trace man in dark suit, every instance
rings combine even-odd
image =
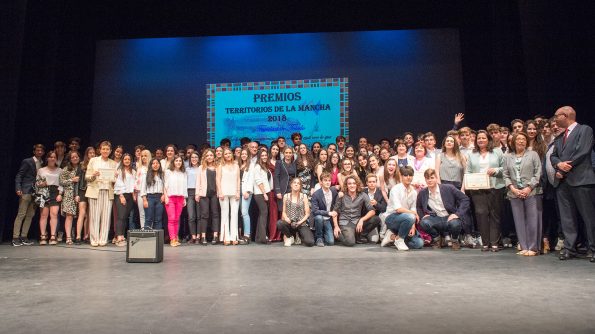
[[[369,173],[366,177],[366,188],[363,189],[364,193],[368,195],[370,199],[370,203],[374,206],[375,214],[380,220],[380,228],[381,230],[385,229],[383,222],[379,215],[386,211],[387,205],[381,190],[379,189],[377,184],[378,178],[374,173]],[[369,241],[373,242],[377,242],[380,238],[378,232],[379,231],[374,230],[369,233],[368,237]]]
[[[327,172],[323,172],[320,177],[321,183],[321,188],[315,191],[312,196],[312,213],[315,229],[315,235],[316,245],[323,248],[325,244],[330,246],[334,245],[333,229],[331,219],[337,216],[337,212],[332,210],[335,204],[337,198],[338,192],[334,187],[331,187],[331,175]]]
[[[470,206],[470,200],[466,195],[451,185],[447,184],[437,184],[436,170],[432,169],[428,169],[423,173],[427,184],[427,188],[422,189],[418,194],[416,203],[418,216],[422,217],[420,224],[425,232],[429,234],[433,238],[432,248],[441,248],[442,243],[440,236],[446,233],[450,233],[453,239],[452,246],[452,250],[460,250],[459,235],[461,231],[461,218],[467,214]]]
[[[560,260],[566,260],[576,256],[576,243],[578,235],[577,209],[585,224],[585,230],[591,251],[595,253],[595,175],[591,162],[591,154],[593,147],[593,131],[591,127],[576,123],[576,111],[572,107],[566,106],[558,109],[555,113],[555,117],[557,125],[566,129],[564,133],[556,137],[552,154],[550,159],[556,170],[555,176],[559,181],[556,192],[559,206],[562,229],[565,236],[564,249],[560,256]],[[595,262],[595,255],[591,256],[590,262]]]
[[[19,198],[19,205],[18,212],[13,225],[13,235],[12,242],[13,246],[32,245],[27,237],[31,224],[32,219],[35,214],[36,207],[32,197],[33,189],[36,180],[37,170],[42,166],[42,158],[45,153],[45,147],[41,144],[37,144],[33,146],[33,157],[29,158],[23,160],[15,177],[15,188],[16,194]]]

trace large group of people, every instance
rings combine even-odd
[[[332,143],[304,144],[300,133],[290,134],[291,144],[282,135],[270,143],[260,143],[243,137],[238,147],[232,148],[230,140],[224,138],[217,147],[188,145],[182,150],[173,144],[152,151],[142,145],[136,146],[131,154],[107,141],[88,147],[80,154],[80,139],[72,138],[67,145],[59,140],[48,153],[42,143],[33,146],[33,157],[24,159],[15,178],[16,193],[19,197],[18,213],[14,223],[13,246],[33,245],[28,236],[32,220],[39,207],[39,245],[74,244],[89,243],[91,247],[104,247],[110,242],[125,247],[127,229],[148,228],[167,230],[166,241],[174,248],[184,243],[198,245],[218,244],[229,245],[282,242],[287,247],[297,244],[322,247],[338,244],[351,247],[356,244],[379,243],[381,247],[394,246],[399,252],[411,249],[450,247],[454,251],[466,246],[490,252],[516,247],[520,256],[535,256],[557,250],[560,260],[566,260],[583,253],[595,263],[595,171],[592,128],[577,123],[575,110],[568,106],[559,108],[550,119],[541,116],[525,121],[514,119],[508,127],[495,124],[476,130],[459,126],[464,116],[457,113],[453,129],[447,132],[439,149],[436,134],[429,132],[417,135],[407,132],[393,140],[384,137],[375,145],[363,137],[351,145],[341,135]],[[471,175],[485,176],[485,183],[479,187],[470,185],[467,179]]]

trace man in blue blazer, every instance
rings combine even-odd
[[[418,216],[421,217],[420,225],[426,233],[430,234],[433,240],[432,245],[433,248],[441,248],[441,234],[450,233],[452,237],[452,250],[460,250],[459,237],[462,223],[460,217],[464,217],[468,212],[470,205],[470,200],[466,195],[451,185],[447,184],[438,184],[435,169],[428,169],[423,173],[428,187],[419,191],[416,204]]]
[[[45,147],[41,144],[37,144],[33,146],[33,157],[27,158],[23,160],[15,177],[15,188],[16,194],[19,198],[19,203],[18,212],[14,222],[12,242],[13,246],[32,245],[27,237],[31,224],[32,219],[35,214],[36,207],[32,197],[33,189],[36,180],[37,170],[42,166],[42,158],[45,152]]]
[[[338,193],[335,187],[330,187],[331,183],[331,175],[327,172],[323,172],[320,177],[321,181],[321,188],[315,191],[312,196],[312,210],[311,208],[315,229],[315,235],[316,245],[320,247],[327,245],[331,246],[334,245],[334,238],[331,218],[337,216],[337,212],[332,210],[335,204]]]
[[[585,230],[590,249],[595,253],[595,175],[591,161],[591,155],[593,147],[593,131],[591,127],[576,122],[576,111],[571,107],[565,106],[558,109],[555,113],[556,124],[560,127],[566,128],[565,132],[557,137],[554,142],[554,149],[550,157],[552,165],[557,169],[555,176],[559,181],[556,192],[559,206],[561,226],[565,236],[564,249],[560,255],[560,260],[566,260],[576,256],[576,242],[578,234],[577,217],[577,210],[585,223]],[[592,255],[590,261],[595,263],[595,255]]]

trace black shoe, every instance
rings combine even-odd
[[[563,251],[560,253],[559,260],[563,261],[571,259],[576,257],[576,255],[566,250],[567,251]]]
[[[75,246],[76,245],[80,245],[82,244],[82,240],[80,238],[76,238],[74,241]]]
[[[365,237],[361,237],[356,240],[356,244],[366,244],[368,243],[368,239]]]
[[[595,253],[590,259],[589,261],[592,263],[595,263]]]
[[[27,238],[21,238],[20,240],[22,245],[24,245],[29,246],[35,244]]]
[[[246,236],[242,236],[240,240],[239,239],[239,244],[242,245],[246,245],[250,244],[250,237]]]
[[[13,238],[12,241],[12,245],[16,247],[20,246],[24,245],[23,244],[20,239],[16,238]]]

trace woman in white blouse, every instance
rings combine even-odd
[[[414,173],[412,166],[405,166],[400,169],[400,173],[402,182],[391,189],[386,212],[387,216],[385,221],[388,228],[387,232],[381,243],[381,247],[386,246],[393,242],[398,250],[421,249],[424,244],[416,229],[416,224],[420,220],[416,210],[417,193],[411,184]]]
[[[152,155],[150,151],[145,149],[140,154],[140,161],[137,165],[135,181],[135,193],[138,199],[140,197],[140,193],[142,181],[146,179],[147,172],[149,168],[149,163],[152,159]],[[140,227],[144,229],[145,223],[145,212],[142,200],[137,200],[137,206],[138,204]]]
[[[272,187],[272,175],[267,166],[268,160],[268,152],[264,150],[259,153],[258,159],[253,171],[254,181],[254,198],[258,207],[259,211],[258,221],[256,231],[256,235],[255,242],[264,244],[269,243],[269,241],[266,236],[267,224],[268,200],[269,201],[268,195]]]
[[[116,234],[116,240],[115,244],[120,247],[126,246],[124,234],[126,230],[126,226],[127,222],[136,200],[136,193],[134,192],[134,188],[136,181],[136,171],[132,169],[132,158],[130,154],[126,153],[122,158],[121,163],[118,169],[116,182],[114,186],[114,192],[116,196],[115,203],[117,210],[117,218],[115,234]]]
[[[182,245],[178,239],[179,222],[181,213],[186,203],[186,199],[188,195],[187,177],[183,160],[181,156],[175,155],[170,166],[165,172],[164,197],[168,219],[168,233],[170,241],[170,246],[175,247]]]
[[[40,218],[39,222],[40,226],[40,245],[45,245],[48,243],[47,232],[47,221],[49,215],[50,221],[50,230],[51,236],[49,240],[50,245],[57,245],[56,233],[60,203],[62,200],[62,188],[59,184],[59,178],[62,171],[57,165],[57,154],[53,151],[49,151],[46,156],[46,166],[41,168],[37,172],[37,178],[36,185],[38,189],[44,188],[47,189],[49,195],[45,203],[40,203]]]
[[[228,148],[223,148],[222,164],[217,167],[217,192],[221,208],[221,228],[219,236],[224,245],[238,245],[238,214],[240,195],[240,170],[238,164],[234,162],[232,151]]]

